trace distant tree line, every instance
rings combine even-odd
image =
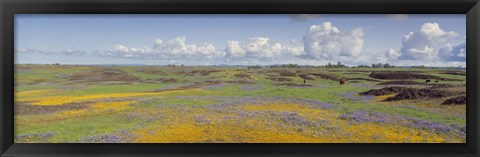
[[[336,65],[334,65],[329,62],[326,66],[328,68],[342,68],[347,67],[347,66],[343,64],[339,61],[339,63],[338,61]]]
[[[241,67],[246,67],[250,70],[251,69],[272,68],[396,68],[397,66],[387,63],[374,63],[370,65],[363,64],[354,66],[348,66],[339,61],[335,65],[328,61],[328,64],[324,65],[320,65],[316,66],[312,65],[287,64],[271,65],[260,65],[240,66]],[[462,67],[461,66],[455,67],[431,67],[423,65],[418,65],[420,66],[400,66],[400,68],[419,68],[440,69],[466,69]],[[169,64],[166,66],[172,67],[181,66],[179,67],[183,67],[186,65],[180,64],[182,65]],[[203,67],[215,67],[218,65],[200,65]],[[50,64],[53,65],[61,65],[58,63],[53,63],[55,64]]]
[[[301,67],[297,64],[283,64],[281,65],[274,65],[266,66],[269,68],[299,68]]]
[[[391,65],[387,63],[384,64],[380,63],[374,64],[376,63],[372,64],[372,68],[394,68],[395,66],[396,65]]]
[[[259,69],[263,68],[263,66],[257,65],[253,66],[248,66],[248,69]]]
[[[332,64],[330,61],[328,64],[324,65],[317,66],[307,65],[289,64],[276,65],[264,66],[267,68],[298,68],[302,67],[309,68],[309,67],[316,68],[339,68],[347,68],[348,66],[339,61],[335,64]],[[371,65],[366,65],[350,66],[352,68],[395,68],[395,65],[392,65],[388,63],[375,63],[370,66]],[[258,69],[263,67],[261,66],[258,65],[254,66],[248,66],[248,69]]]
[[[48,63],[45,65],[60,65],[60,63],[56,63],[48,64]]]

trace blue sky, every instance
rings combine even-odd
[[[464,14],[450,15],[335,15],[331,14],[313,15],[61,15],[21,14],[15,16],[16,63],[102,64],[149,64],[156,65],[175,64],[198,65],[227,64],[286,64],[291,63],[317,65],[340,61],[352,65],[386,62],[398,65],[465,66],[465,40],[466,20]]]

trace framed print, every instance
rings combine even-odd
[[[420,156],[476,156],[478,152],[478,20],[479,10],[477,1],[383,1],[377,0],[335,1],[118,1],[1,1],[2,33],[1,96],[2,156],[117,155],[131,156],[170,155],[190,156],[207,155],[253,156],[257,155],[314,156],[362,156],[377,155],[408,156],[412,154]]]

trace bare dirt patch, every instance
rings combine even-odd
[[[95,69],[85,72],[76,73],[71,76],[70,77],[70,81],[81,82],[87,82],[91,83],[100,82],[106,82],[110,81],[121,82],[133,82],[141,80],[139,79],[141,78],[131,75],[124,71],[116,69]]]
[[[391,86],[389,87],[385,87],[381,89],[372,89],[368,91],[359,93],[359,95],[371,95],[378,96],[392,94],[398,93],[406,89],[407,89],[407,87]]]
[[[307,74],[299,74],[298,76],[302,78],[302,79],[309,80],[314,80],[316,79],[312,76]]]
[[[261,73],[269,75],[275,75],[287,77],[292,77],[297,76],[297,71],[285,69],[268,69],[270,70],[266,70]]]
[[[466,96],[459,96],[457,97],[445,100],[441,105],[460,105],[464,104],[462,105],[466,104],[466,100],[467,102]]]
[[[29,79],[31,80],[27,83],[25,84],[29,85],[33,85],[43,83],[49,82],[47,81],[49,80],[40,78],[36,78],[34,79]]]
[[[420,89],[412,88],[408,88],[403,90],[396,95],[392,97],[385,99],[385,101],[392,101],[405,100],[424,99],[435,99],[442,98],[455,95],[455,93],[445,91],[430,89]]]
[[[177,75],[190,76],[200,75],[201,76],[207,76],[213,73],[222,72],[226,71],[225,70],[215,69],[194,69],[182,68],[175,72]]]
[[[410,72],[403,72],[398,71],[394,72],[372,72],[369,76],[369,77],[379,79],[387,79],[396,80],[400,79],[404,80],[411,79],[431,79],[447,81],[456,81],[458,80],[444,78],[442,77],[432,75],[422,74]]]
[[[339,78],[335,76],[330,74],[320,73],[316,72],[318,73],[308,73],[311,75],[317,76],[323,79],[334,80],[332,81],[337,81],[341,80]]]
[[[240,73],[241,74],[235,74],[234,76],[237,78],[252,79],[254,78],[252,76],[248,74],[244,74]]]
[[[194,70],[193,69],[192,74],[197,74],[202,76],[206,76],[211,74],[212,73],[222,72],[225,70],[213,69],[203,69],[199,70]]]
[[[167,73],[160,70],[156,69],[153,67],[141,67],[143,68],[139,68],[135,69],[135,71],[140,72],[147,74],[163,75],[167,75]]]
[[[145,79],[147,80],[143,82],[148,83],[160,83],[158,82],[165,83],[174,83],[178,82],[178,79],[172,78],[159,78],[155,79]]]
[[[254,82],[250,80],[252,79],[240,78],[236,78],[238,79],[231,80],[229,81],[225,81],[228,83],[243,84],[250,84]]]
[[[448,88],[459,87],[466,86],[465,84],[463,85],[447,84],[432,84],[430,88],[436,89],[441,88]]]
[[[282,82],[294,81],[293,80],[293,79],[285,77],[281,77],[277,76],[278,77],[272,76],[267,77],[265,78],[273,81]]]
[[[281,76],[291,76],[289,77],[297,76],[296,72],[295,72],[288,70],[279,70],[277,73]]]

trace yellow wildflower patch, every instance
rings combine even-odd
[[[388,95],[376,96],[375,95],[375,100],[378,101],[382,101],[390,97],[392,97],[396,95],[397,94],[386,94]]]
[[[91,107],[97,111],[108,110],[122,111],[127,109],[128,105],[136,103],[136,101],[121,101],[119,102],[102,102],[94,103]]]
[[[27,91],[15,92],[15,96],[21,97],[28,96],[37,95],[49,92],[51,92],[51,90],[29,90],[31,91]]]
[[[157,129],[159,130],[152,129],[142,130],[136,133],[139,137],[135,142],[144,143],[209,143],[213,142],[218,143],[236,143],[240,142],[255,143],[260,143],[291,142],[289,143],[298,142],[303,142],[314,141],[310,137],[301,135],[281,133],[273,131],[266,131],[256,130],[234,125],[225,125],[221,126],[217,125],[205,125],[183,124],[177,124],[164,129]]]
[[[354,124],[342,125],[343,128],[345,128],[345,132],[352,134],[362,138],[356,138],[352,139],[352,142],[356,142],[360,143],[362,142],[375,143],[380,143],[378,142],[385,143],[439,143],[446,142],[446,140],[440,136],[436,134],[432,134],[427,131],[423,131],[415,129],[402,126],[383,124],[383,125],[371,123],[363,123],[359,124]]]
[[[303,132],[284,132],[277,130],[264,130],[260,128],[251,128],[240,125],[197,125],[188,123],[177,124],[164,128],[156,127],[138,131],[134,134],[139,135],[135,142],[142,143],[208,143],[212,142],[217,143],[386,143],[415,143],[422,142],[435,143],[446,142],[445,139],[437,135],[424,132],[399,126],[386,126],[375,124],[363,124],[346,126],[345,130],[341,129],[337,133],[331,132],[325,129],[321,136],[314,136],[306,134]]]
[[[76,102],[94,101],[96,100],[112,98],[130,98],[137,97],[158,96],[176,94],[190,92],[197,92],[202,89],[193,89],[189,90],[175,90],[171,91],[153,92],[128,93],[120,93],[98,94],[83,95],[75,96],[58,96],[39,98],[26,98],[19,101],[23,101],[32,102],[31,105],[58,105]]]
[[[135,142],[142,143],[249,143],[427,143],[435,143],[448,142],[445,138],[440,135],[427,131],[391,124],[363,123],[351,123],[344,120],[338,119],[338,113],[334,111],[316,109],[305,105],[295,104],[271,104],[248,104],[237,106],[238,109],[254,113],[264,111],[282,113],[282,112],[293,113],[312,121],[320,119],[330,123],[319,126],[300,126],[308,124],[299,122],[301,124],[286,123],[280,118],[275,119],[266,115],[262,116],[256,115],[242,119],[240,114],[232,112],[219,112],[215,114],[206,114],[207,110],[200,108],[188,108],[181,112],[174,111],[181,108],[169,108],[162,111],[162,115],[166,116],[162,121],[150,125],[142,129],[134,131],[134,134],[138,135]],[[200,120],[197,116],[201,116]]]
[[[305,105],[297,104],[293,104],[273,103],[268,103],[264,104],[247,104],[239,106],[239,110],[240,109],[248,111],[265,111],[286,112],[292,112],[297,113],[301,115],[303,115],[310,119],[336,119],[339,115],[339,113],[334,111],[317,109]]]

